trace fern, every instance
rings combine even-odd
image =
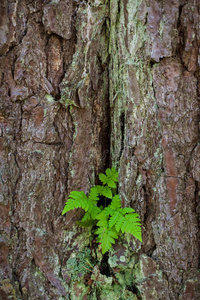
[[[118,238],[121,234],[126,232],[131,234],[140,241],[142,242],[141,224],[140,221],[139,216],[134,209],[130,208],[121,208],[121,201],[119,195],[113,196],[113,193],[112,189],[116,189],[118,180],[118,172],[113,168],[111,169],[107,169],[105,174],[100,173],[99,178],[103,185],[99,185],[92,187],[88,196],[88,198],[84,192],[73,191],[71,192],[64,208],[62,214],[64,214],[71,210],[78,208],[81,208],[85,210],[85,214],[82,219],[77,223],[81,226],[97,226],[97,228],[94,232],[97,236],[97,240],[101,245],[103,254],[108,251]],[[108,206],[104,207],[98,207],[97,204],[101,195],[112,200]]]
[[[107,183],[108,187],[112,188],[116,188],[116,184],[118,181],[118,172],[114,169],[116,168],[109,169],[109,167],[106,171],[106,175],[101,173],[99,174],[99,178],[101,182],[105,185],[106,185]]]
[[[116,231],[114,230],[109,230],[108,228],[100,226],[95,232],[98,236],[97,240],[100,244],[101,243],[102,248],[102,252],[103,254],[108,251],[115,242],[115,239],[118,239],[118,235]]]

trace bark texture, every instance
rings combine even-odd
[[[0,4],[0,98],[0,255],[0,299],[73,299],[194,300],[200,299],[200,275],[199,270],[200,244],[199,240],[200,212],[199,196],[200,190],[199,102],[200,90],[200,3],[195,0],[109,0],[93,0],[89,1],[69,0],[44,1],[40,0],[2,0]],[[95,242],[90,229],[84,229],[77,226],[75,221],[81,217],[82,211],[72,212],[63,217],[61,213],[71,190],[82,190],[87,193],[91,186],[98,182],[98,173],[113,165],[119,170],[119,191],[123,206],[131,206],[139,212],[142,222],[143,244],[126,235],[122,237],[109,253],[102,256]]]

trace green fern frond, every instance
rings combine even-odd
[[[100,185],[96,185],[95,188],[98,194],[101,195],[102,193],[102,191],[104,187]]]
[[[107,179],[108,179],[106,175],[101,173],[100,172],[99,177],[100,180],[103,184],[107,184]]]
[[[110,199],[112,199],[112,192],[111,188],[107,186],[103,186],[97,185],[96,187],[97,191],[100,196],[102,195]]]
[[[106,212],[105,210],[101,211],[96,217],[96,219],[100,221],[97,222],[97,226],[104,227],[108,228],[108,217],[109,217]]]
[[[106,175],[111,179],[116,182],[118,182],[118,173],[114,167],[110,169],[108,167],[106,170]]]
[[[88,198],[84,192],[73,191],[71,192],[64,208],[62,214],[64,214],[69,211],[77,208],[81,208],[85,210],[85,214],[82,219],[77,223],[81,226],[93,226],[95,225],[99,227],[93,233],[97,235],[96,241],[101,243],[102,249],[103,254],[108,251],[115,242],[115,239],[117,239],[119,234],[126,232],[132,234],[136,238],[142,242],[142,238],[141,225],[140,221],[139,216],[134,209],[130,208],[122,208],[121,203],[120,196],[118,195],[113,196],[112,192],[112,188],[116,188],[116,184],[118,181],[118,172],[114,168],[110,169],[106,169],[106,174],[99,173],[99,178],[103,184],[91,188]],[[96,206],[99,199],[99,196],[103,196],[107,198],[111,199],[111,203],[107,207],[99,206],[101,207]]]
[[[89,211],[87,211],[83,217],[80,222],[85,222],[91,220],[91,215]]]
[[[135,213],[135,210],[134,209],[129,207],[124,207],[126,208],[122,208],[122,214],[124,215],[128,213]]]
[[[97,220],[96,217],[101,211],[102,210],[98,207],[94,206],[93,209],[87,211],[81,220],[82,221],[77,222],[80,226],[82,223],[85,224],[85,222],[91,221],[93,223],[91,224],[96,224]]]
[[[114,214],[115,210],[110,207],[110,205],[104,209],[106,215],[108,216],[112,216]]]
[[[94,205],[87,197],[84,192],[80,191],[82,192],[76,191],[72,191],[70,194],[65,206],[62,212],[62,215],[69,211],[74,209],[77,208],[81,208],[85,210],[86,212],[89,208],[89,207]]]
[[[102,248],[102,252],[103,254],[105,253],[111,248],[112,244],[115,244],[115,239],[118,239],[118,235],[117,235],[116,231],[112,230],[109,230],[105,228],[101,228],[101,231],[98,237],[98,239],[101,244]]]
[[[106,185],[106,183],[109,187],[113,188],[116,188],[116,183],[111,179],[104,174],[100,173],[99,176],[99,178],[104,185]]]
[[[104,235],[104,237],[101,243],[102,249],[102,254],[105,254],[112,246],[112,244],[115,244],[115,239],[113,239],[110,235],[109,236],[110,232],[106,232]]]
[[[96,229],[94,233],[100,237],[101,237],[101,236],[105,231],[106,229],[107,231],[107,227],[100,227]]]
[[[134,213],[132,216],[130,215],[123,216],[124,220],[122,225],[121,226],[121,230],[123,234],[125,232],[130,233],[142,242],[141,227],[140,221],[138,217],[139,216],[134,216]]]
[[[111,204],[110,205],[111,208],[115,210],[118,209],[122,208],[121,207],[121,200],[119,196],[120,195],[115,195],[112,200]]]
[[[114,169],[116,168],[108,169],[110,168],[106,169],[106,175],[101,173],[99,174],[99,178],[101,182],[105,185],[106,185],[111,188],[116,188],[116,183],[118,180],[118,172]]]
[[[109,228],[112,228],[116,223],[117,225],[118,220],[120,220],[120,216],[121,216],[120,212],[116,211],[115,211],[113,215],[110,217],[109,224]]]
[[[139,215],[136,213],[128,213],[130,214],[126,214],[125,217],[125,218],[134,223],[140,223]]]
[[[108,226],[108,216],[107,218],[101,219],[98,221],[96,225],[100,227],[106,228],[107,230]]]
[[[127,220],[125,219],[124,218],[123,223],[121,227],[121,229],[122,233],[126,232],[130,232],[132,224]]]
[[[121,215],[120,213],[120,218],[118,218],[116,222],[115,227],[118,233],[120,231],[123,224],[124,220],[121,216]]]
[[[139,231],[139,227],[137,232],[135,228],[133,232],[130,233],[141,242],[142,242],[142,236],[141,227]]]
[[[107,219],[108,217],[107,213],[106,212],[104,208],[96,217],[97,220],[103,219]]]
[[[107,186],[103,186],[103,188],[101,194],[106,197],[110,199],[112,199],[112,193],[111,188]]]
[[[89,194],[88,199],[92,201],[96,204],[99,199],[99,193],[97,188],[96,187],[92,187]]]
[[[99,213],[101,213],[102,209],[100,207],[94,206],[89,208],[90,215],[93,220],[98,219],[96,218]]]

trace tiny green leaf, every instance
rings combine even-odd
[[[92,201],[94,201],[96,203],[99,199],[99,193],[97,188],[96,187],[92,187],[90,191],[89,196],[88,198]]]
[[[105,186],[103,190],[102,188],[102,195],[110,199],[112,199],[112,192],[110,188],[106,186]]]
[[[113,180],[113,181],[118,182],[118,173],[115,168],[111,168],[113,169],[107,169],[106,171],[106,175]]]
[[[107,185],[112,188],[116,188],[117,187],[115,182],[111,179],[107,179]]]
[[[106,175],[101,173],[100,172],[99,177],[100,180],[103,184],[107,184],[107,180],[108,180]]]

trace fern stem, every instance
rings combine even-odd
[[[93,267],[90,262],[86,259],[86,263],[93,269]]]
[[[88,268],[84,266],[82,267],[91,272],[93,272],[93,270],[91,270]]]

